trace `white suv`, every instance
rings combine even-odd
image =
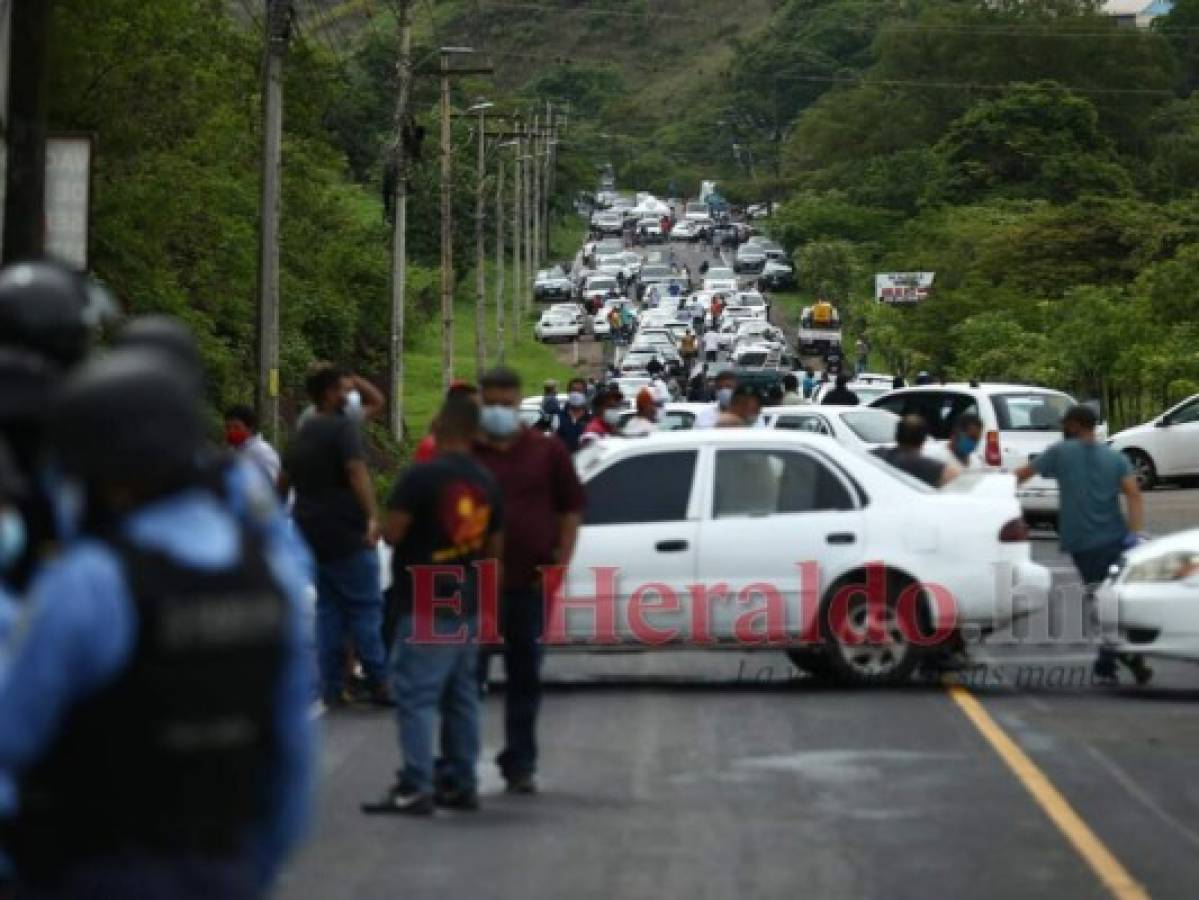
[[[931,439],[946,440],[957,417],[966,412],[975,413],[983,420],[984,435],[976,455],[984,466],[1000,471],[1012,471],[1026,464],[1061,437],[1061,419],[1076,400],[1064,393],[1034,386],[986,383],[914,386],[888,392],[870,404],[899,415],[918,414],[926,421]],[[1028,520],[1055,523],[1059,506],[1057,481],[1035,477],[1018,488],[1017,496]]]
[[[1199,395],[1194,395],[1146,423],[1117,433],[1110,441],[1111,446],[1125,454],[1133,464],[1142,488],[1148,489],[1159,479],[1199,475]]]

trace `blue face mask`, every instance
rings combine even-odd
[[[716,396],[718,406],[723,410],[728,408],[731,402],[733,394],[733,389],[729,388],[722,388],[717,391]]]
[[[521,422],[515,409],[505,406],[491,405],[482,407],[480,418],[480,423],[483,430],[491,437],[502,440],[513,436],[519,428]]]
[[[13,509],[6,509],[0,512],[0,571],[7,571],[20,559],[26,548],[27,536],[24,522],[20,514]]]
[[[965,435],[958,435],[955,441],[955,448],[956,454],[960,457],[967,457],[973,454],[978,445],[978,441]]]

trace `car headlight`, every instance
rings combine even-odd
[[[1199,551],[1174,551],[1127,566],[1126,583],[1161,583],[1181,580],[1199,572]]]

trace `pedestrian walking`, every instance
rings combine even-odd
[[[680,346],[681,355],[686,373],[689,375],[693,369],[698,355],[698,340],[693,330],[688,328],[681,339]]]
[[[118,349],[77,369],[60,389],[49,413],[49,452],[64,477],[88,486],[89,511],[104,527],[66,545],[62,553],[42,569],[29,589],[27,625],[15,642],[0,649],[0,784],[0,816],[6,816],[5,845],[15,872],[16,896],[67,898],[253,898],[263,896],[303,832],[309,808],[315,760],[309,712],[311,682],[301,616],[307,579],[287,548],[242,526],[209,489],[197,460],[206,448],[202,413],[188,377],[170,367],[168,357],[143,350]]]
[[[728,407],[720,413],[715,424],[716,428],[727,428],[734,427],[739,428],[754,427],[757,423],[763,403],[761,395],[749,384],[740,384],[733,391]]]
[[[788,406],[802,405],[804,402],[804,397],[800,392],[800,388],[799,381],[794,374],[788,373],[783,380],[783,395],[781,399],[781,405]]]
[[[507,678],[505,697],[505,746],[496,761],[511,793],[535,793],[538,758],[536,728],[541,696],[540,672],[544,648],[541,641],[547,602],[559,588],[554,579],[543,582],[538,567],[550,566],[567,567],[573,555],[584,504],[584,494],[571,458],[561,444],[522,427],[517,412],[520,401],[520,376],[508,369],[494,369],[482,379],[483,410],[481,423],[485,441],[476,450],[479,461],[492,473],[499,485],[504,505],[505,523],[500,621]]]
[[[810,400],[814,394],[818,381],[812,367],[805,367],[802,385],[804,399]]]
[[[659,407],[654,392],[647,387],[640,390],[635,399],[635,414],[624,426],[621,433],[626,437],[644,437],[657,430],[658,411]]]
[[[402,762],[398,780],[379,800],[361,805],[367,814],[430,815],[436,806],[468,811],[479,809],[477,766],[480,747],[479,692],[476,679],[481,587],[476,562],[499,559],[501,552],[502,499],[495,480],[471,455],[480,420],[479,407],[463,397],[448,397],[433,422],[439,450],[436,460],[411,466],[393,486],[381,532],[393,549],[392,569],[397,611],[396,636],[390,660]],[[435,775],[434,737],[440,710],[440,768]],[[433,569],[460,566],[458,575],[433,575]]]
[[[412,462],[426,462],[436,457],[438,452],[435,432],[431,429],[418,444],[413,453]],[[446,398],[461,396],[478,406],[478,390],[476,386],[464,380],[454,380],[446,392]]]
[[[589,401],[587,393],[576,389],[572,387],[567,400],[566,410],[560,418],[557,432],[557,436],[571,455],[578,451],[582,435],[591,421],[591,416],[588,410]]]
[[[558,385],[556,380],[549,379],[544,382],[542,399],[539,409],[539,419],[536,427],[543,432],[555,431],[558,424],[558,418],[561,412],[561,405],[558,398]]]
[[[696,416],[693,428],[709,428],[716,427],[720,415],[729,409],[737,383],[736,375],[730,370],[724,370],[716,375],[714,381],[714,402],[708,407],[700,411]]]
[[[703,343],[706,363],[711,364],[716,363],[719,351],[720,343],[718,331],[714,328],[704,332],[703,339]]]
[[[826,393],[821,401],[821,405],[859,405],[860,399],[857,394],[848,388],[849,376],[845,374],[838,374],[836,378],[834,389]]]
[[[228,409],[225,414],[225,427],[226,443],[237,453],[253,465],[265,478],[271,486],[277,483],[281,467],[281,462],[278,452],[261,434],[258,429],[258,419],[253,409],[245,405],[236,405]]]
[[[1091,599],[1095,587],[1104,580],[1123,552],[1142,541],[1144,521],[1143,500],[1134,471],[1125,456],[1100,442],[1096,437],[1097,415],[1091,408],[1078,404],[1068,410],[1062,420],[1063,438],[1016,471],[1017,481],[1022,483],[1037,475],[1057,481],[1059,495],[1058,532],[1061,549],[1070,555]],[[1153,675],[1140,655],[1119,656],[1106,648],[1101,648],[1093,669],[1096,678],[1109,683],[1118,681],[1117,661],[1126,664],[1138,683],[1146,683]],[[1127,517],[1120,508],[1121,495],[1127,504]]]
[[[855,344],[856,366],[856,373],[860,375],[867,371],[868,365],[869,348],[864,339],[858,338]]]
[[[956,477],[959,471],[956,466],[928,457],[924,453],[928,435],[926,422],[922,417],[913,414],[902,417],[896,427],[896,447],[875,449],[874,454],[889,464],[934,488],[942,487]]]
[[[282,497],[295,488],[294,521],[316,556],[316,610],[317,648],[323,699],[331,709],[344,706],[353,700],[345,685],[347,644],[352,644],[367,676],[367,698],[375,704],[388,705],[391,699],[386,684],[385,653],[380,632],[383,610],[376,545],[379,533],[373,483],[366,462],[365,449],[359,424],[346,414],[346,398],[354,383],[345,370],[327,364],[310,374],[305,385],[315,410],[298,432],[286,452],[279,484]]]

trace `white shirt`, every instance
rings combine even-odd
[[[948,465],[952,465],[961,470],[977,470],[982,468],[976,454],[972,454],[964,464],[950,449],[947,441],[934,441],[929,439],[922,448],[922,455],[926,457]]]
[[[715,427],[721,411],[717,403],[713,403],[699,411],[696,416],[693,424],[693,428],[699,429]]]
[[[627,437],[635,437],[646,436],[657,430],[657,423],[638,415],[629,420],[622,430],[622,434]]]
[[[281,467],[280,457],[276,450],[259,434],[255,434],[239,448],[239,452],[243,455],[259,469],[273,486],[277,483]]]
[[[703,341],[705,351],[713,352],[718,350],[720,345],[719,336],[715,330],[710,329],[704,333]]]

